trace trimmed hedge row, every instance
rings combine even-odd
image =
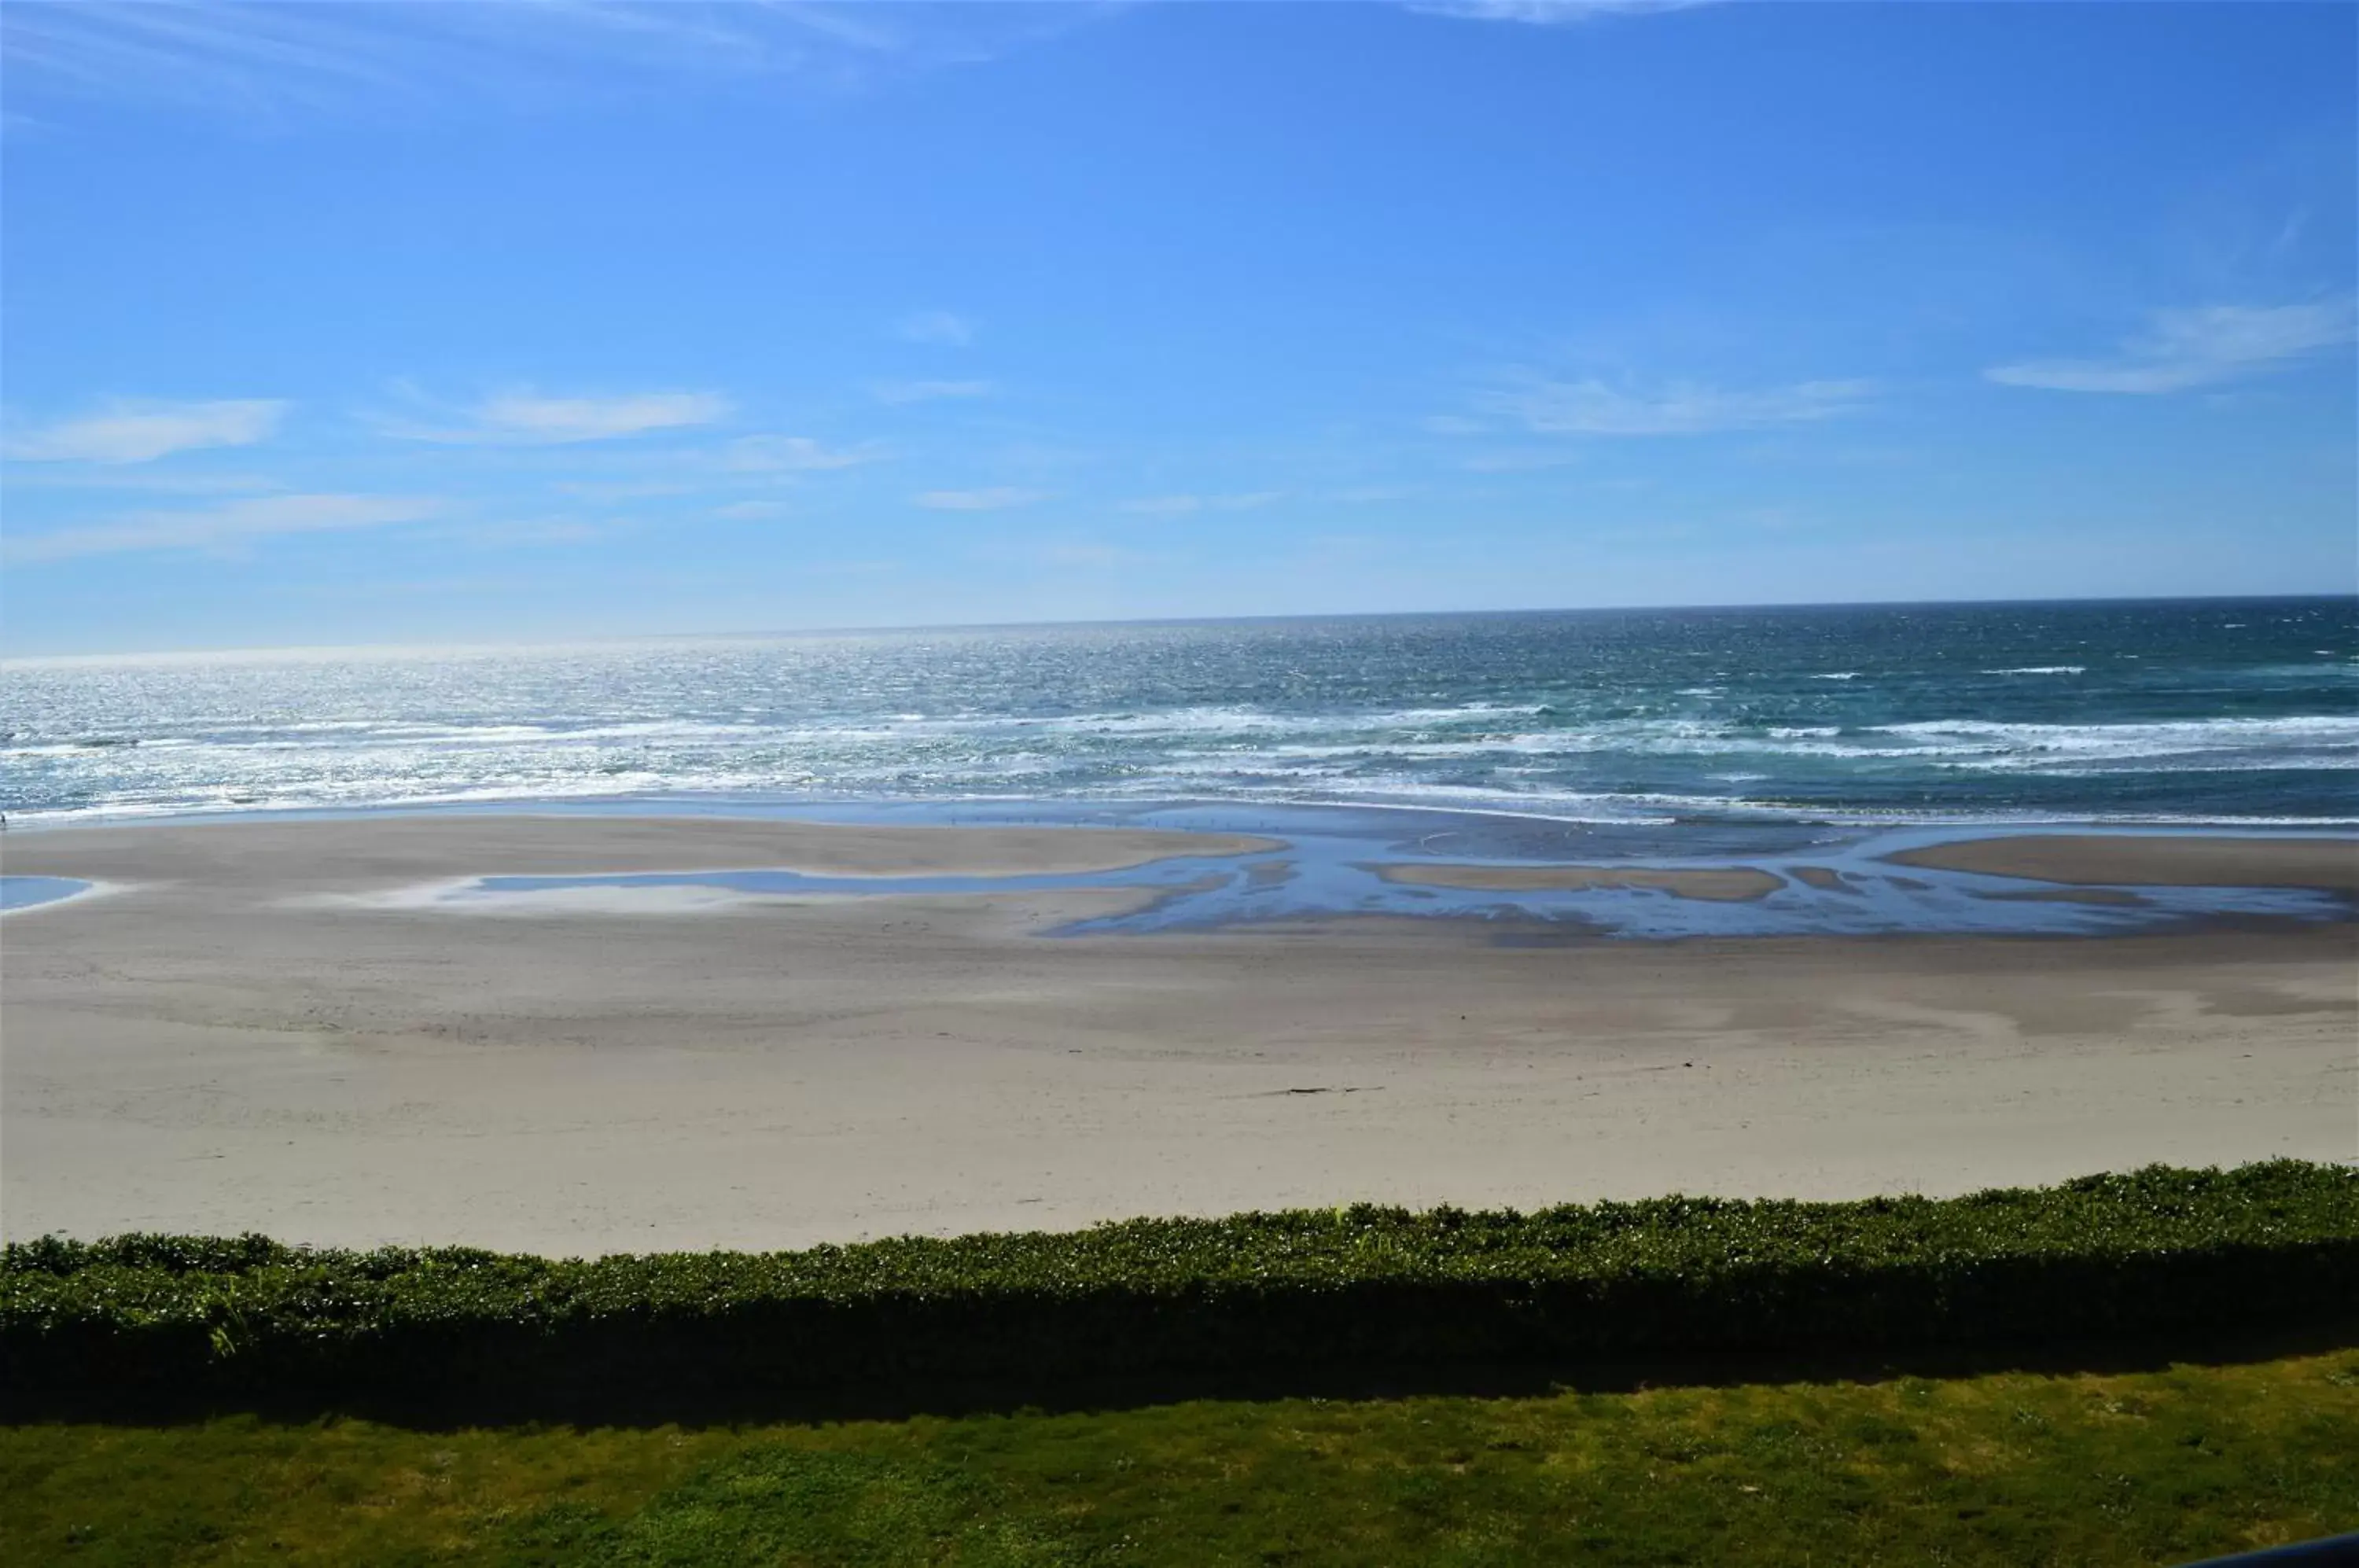
[[[310,1251],[266,1240],[136,1236],[87,1244],[53,1238],[7,1246],[0,1261],[0,1374],[9,1389],[230,1394],[445,1388],[688,1391],[848,1388],[912,1379],[1286,1369],[1311,1363],[1500,1361],[1616,1353],[1988,1344],[2359,1320],[2359,1171],[2278,1160],[2226,1171],[2160,1168],[1945,1200],[1895,1198],[1832,1203],[1670,1199],[1516,1213],[1369,1207],[1112,1224],[1083,1232],[897,1240],[772,1254],[674,1254],[558,1261],[468,1249]]]

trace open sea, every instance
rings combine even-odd
[[[205,813],[510,801],[1244,803],[1440,808],[1599,823],[2219,823],[2293,827],[2359,822],[2359,600],[2315,599],[1479,614],[663,639],[538,648],[353,650],[15,660],[0,667],[0,807],[16,825]]]

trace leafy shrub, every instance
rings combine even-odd
[[[408,1386],[697,1389],[846,1388],[919,1377],[1020,1377],[1650,1352],[1993,1343],[2120,1335],[2208,1326],[2250,1328],[2351,1315],[2359,1298],[2359,1171],[2278,1160],[2224,1171],[2161,1168],[1943,1200],[1905,1197],[1829,1203],[1674,1198],[1516,1213],[1375,1207],[1120,1222],[1085,1231],[905,1239],[758,1255],[718,1252],[554,1260],[468,1249],[308,1250],[254,1236],[226,1239],[138,1235],[87,1244],[52,1237],[7,1247],[0,1259],[0,1375],[11,1389],[397,1390]]]

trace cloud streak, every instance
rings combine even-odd
[[[895,334],[905,341],[935,345],[963,347],[971,345],[976,333],[972,322],[951,311],[936,310],[916,312],[904,317],[895,323]]]
[[[1028,506],[1047,498],[1049,492],[1010,486],[958,490],[938,490],[924,492],[915,497],[917,505],[929,509],[959,511],[996,511]]]
[[[462,423],[421,424],[401,419],[377,419],[380,430],[390,436],[444,444],[557,445],[607,441],[712,423],[729,416],[733,407],[726,397],[710,392],[662,391],[612,397],[547,397],[525,390],[494,396],[460,413]]]
[[[1563,26],[1582,24],[1612,17],[1655,15],[1712,5],[1718,0],[1414,0],[1404,8],[1417,13],[1463,20],[1504,22],[1535,26]]]
[[[2354,300],[2345,298],[2273,307],[2219,305],[2154,311],[2147,331],[2124,343],[2112,358],[2025,361],[1988,368],[1984,377],[1997,384],[2059,391],[2152,396],[2184,391],[2289,369],[2323,351],[2351,343],[2354,335]]]
[[[285,490],[288,485],[270,476],[250,473],[205,473],[171,468],[154,469],[130,465],[95,466],[78,464],[60,467],[24,467],[8,473],[5,483],[10,491],[43,490],[78,492],[135,493],[181,496],[228,495]]]
[[[465,103],[532,107],[604,98],[650,79],[797,85],[814,92],[844,92],[914,72],[983,63],[1112,13],[1106,5],[893,7],[813,4],[726,4],[707,0],[549,0],[508,5],[208,5],[197,0],[84,0],[76,4],[0,6],[0,47],[8,58],[15,97],[118,101],[254,118],[413,111]]]
[[[1695,382],[1670,382],[1648,389],[1612,385],[1596,378],[1565,382],[1531,375],[1482,395],[1476,401],[1484,410],[1540,434],[1601,437],[1649,437],[1691,435],[1818,421],[1855,411],[1874,395],[1875,385],[1865,380],[1815,380],[1756,389],[1730,389]]]
[[[831,448],[811,438],[774,434],[748,436],[727,443],[721,452],[721,465],[734,474],[767,474],[814,472],[839,470],[881,460],[886,452],[874,442],[848,448]]]
[[[362,529],[425,520],[441,509],[432,498],[373,496],[335,494],[298,494],[242,499],[202,509],[138,513],[109,522],[73,528],[28,538],[11,536],[5,542],[5,560],[24,563],[142,551],[236,549],[275,536]]]
[[[1581,461],[1575,452],[1559,448],[1490,451],[1478,453],[1463,459],[1460,466],[1468,472],[1484,474],[1508,474],[1542,471],[1566,466]]]
[[[144,463],[186,451],[253,445],[273,436],[288,406],[278,399],[234,399],[189,402],[117,400],[96,413],[9,437],[2,449],[9,460],[29,462],[71,462],[113,464]]]
[[[1259,508],[1281,498],[1283,493],[1275,490],[1222,495],[1180,494],[1136,498],[1120,503],[1118,509],[1128,514],[1161,517],[1185,516],[1201,511],[1241,511]]]

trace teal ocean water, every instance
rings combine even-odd
[[[0,804],[14,822],[59,822],[183,813],[553,800],[732,802],[1176,801],[1417,807],[1621,823],[2215,822],[2297,826],[2359,822],[2359,600],[2319,599],[1460,615],[652,640],[530,648],[366,650],[14,661],[0,683]]]

